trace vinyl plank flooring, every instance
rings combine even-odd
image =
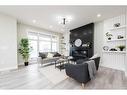
[[[19,69],[17,70],[13,70],[9,72],[5,72],[0,73],[0,89],[55,89],[83,89],[81,90],[88,89],[127,89],[127,79],[122,71],[116,70],[109,68],[104,67],[100,67],[96,75],[95,79],[92,80],[87,83],[86,83],[84,88],[82,88],[81,83],[80,83],[75,80],[71,78],[68,78],[64,80],[57,84],[54,84],[41,73],[40,73],[38,69],[39,69],[37,65],[35,64],[25,67],[25,66],[19,67]],[[55,75],[54,77],[56,77]]]

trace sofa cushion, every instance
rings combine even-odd
[[[53,57],[60,57],[62,55],[60,54],[57,52],[56,52]]]
[[[53,56],[53,54],[49,52],[47,56],[48,58],[52,58]]]
[[[39,52],[39,57],[43,58],[41,59],[47,58],[47,53],[45,53]]]

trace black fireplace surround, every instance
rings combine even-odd
[[[76,60],[81,59],[87,58],[85,57],[89,58],[92,57],[94,50],[94,23],[90,23],[90,24],[85,25],[75,29],[71,30],[70,31],[70,46],[71,44],[70,51],[70,56],[74,56],[72,57]],[[78,47],[75,46],[75,41],[76,39],[80,39],[82,41],[82,45]]]

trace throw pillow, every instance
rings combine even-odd
[[[39,52],[39,57],[41,57],[43,59],[47,57],[45,53],[43,53]]]
[[[46,57],[51,58],[53,57],[53,54],[52,53],[48,53],[48,56]]]

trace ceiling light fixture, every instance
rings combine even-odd
[[[36,20],[32,20],[33,23],[36,23]]]
[[[64,25],[65,25],[71,21],[72,19],[72,17],[70,16],[65,16],[61,17],[63,16],[58,16],[58,23]]]
[[[101,14],[97,14],[98,19],[100,16],[101,18]]]

